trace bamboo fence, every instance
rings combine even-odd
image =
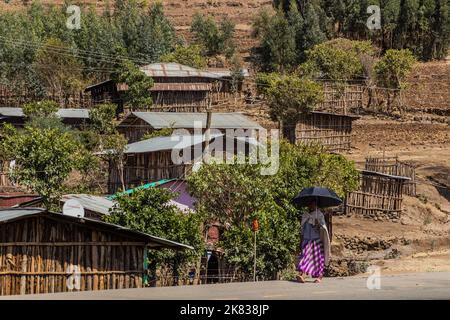
[[[145,243],[110,231],[101,230],[44,216],[38,216],[0,224],[0,295],[34,294],[78,291],[135,288],[143,287],[143,262]],[[80,282],[73,282],[75,276]]]
[[[303,115],[295,129],[295,143],[312,144],[320,144],[326,147],[331,152],[342,152],[349,151],[351,147],[352,127],[352,122],[355,118],[343,115],[315,112]],[[292,130],[292,128],[288,128],[288,130]]]
[[[370,218],[381,216],[392,218],[398,218],[401,216],[402,208],[404,179],[380,174],[368,174],[363,172],[361,176],[360,188],[357,191],[349,193],[345,200],[345,213],[349,215],[355,214]]]
[[[416,195],[416,190],[415,167],[411,163],[403,162],[399,160],[397,156],[395,157],[366,157],[365,169],[369,171],[379,172],[390,175],[401,176],[410,178],[410,180],[404,182],[403,192],[405,195],[414,196]]]
[[[360,110],[363,106],[363,100],[364,86],[361,85],[347,84],[340,86],[330,82],[323,83],[324,101],[317,106],[315,110],[332,112],[338,114],[349,114],[353,110]]]

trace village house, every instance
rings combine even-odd
[[[195,134],[193,135],[176,135],[152,138],[127,145],[124,152],[123,168],[119,166],[113,160],[109,160],[108,191],[111,195],[115,193],[122,188],[128,189],[139,186],[146,183],[163,179],[185,178],[193,169],[195,163],[201,163],[203,158],[203,154],[206,148],[207,136]],[[223,160],[229,159],[236,155],[246,156],[252,151],[251,148],[258,145],[257,139],[250,137],[243,137],[227,136],[221,133],[212,133],[208,142],[210,149],[210,153],[211,157],[218,157]],[[109,150],[98,154],[101,155],[107,154]]]
[[[130,143],[138,141],[147,133],[151,133],[165,128],[184,129],[192,133],[197,129],[201,129],[205,133],[207,122],[207,113],[169,112],[131,112],[118,126],[118,131],[124,135]],[[259,130],[263,129],[259,124],[249,119],[241,113],[212,113],[211,118],[211,129],[217,130],[224,134],[229,130],[243,130],[247,135],[251,135],[251,130]]]
[[[193,249],[192,247],[119,226],[84,217],[82,218],[54,213],[38,208],[0,209],[0,295],[14,295],[114,289],[139,288],[148,285],[146,257],[148,250],[157,250],[163,248],[178,250]]]
[[[153,102],[152,110],[165,111],[181,111],[198,112],[205,111],[209,103],[216,104],[227,100],[232,97],[232,88],[230,79],[231,75],[230,71],[216,70],[208,71],[200,70],[187,66],[176,63],[155,63],[139,67],[143,72],[154,80],[154,86],[150,89]],[[112,80],[108,80],[103,82],[89,86],[84,91],[90,93],[94,103],[112,102],[118,105],[118,111],[122,112],[124,109],[123,93],[129,89],[125,83],[117,83]],[[248,72],[245,70],[242,76],[248,76]],[[238,89],[242,88],[242,84],[238,84]]]

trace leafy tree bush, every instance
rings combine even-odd
[[[401,92],[406,87],[406,80],[416,61],[415,57],[409,49],[401,50],[390,49],[386,53],[375,65],[374,68],[377,84],[382,87],[387,88],[387,112],[392,112],[393,102],[400,97],[399,103],[400,111],[402,108]]]
[[[371,56],[375,54],[375,50],[369,41],[356,41],[340,38],[321,43],[306,51],[306,62],[302,64],[301,69],[304,73],[316,78],[322,78],[340,82],[362,77],[364,76],[364,67],[361,60],[362,55],[367,55]]]
[[[150,269],[155,277],[157,268],[168,265],[173,269],[175,275],[186,271],[186,267],[197,260],[204,251],[204,243],[201,231],[201,218],[198,214],[194,213],[187,214],[179,211],[177,207],[169,203],[176,195],[170,191],[162,188],[150,188],[136,191],[131,194],[118,195],[116,199],[117,203],[108,216],[104,216],[105,221],[123,226],[159,237],[168,239],[193,246],[195,250],[187,250],[174,252],[173,250],[149,250],[148,257]]]
[[[63,97],[69,94],[77,93],[82,89],[84,84],[81,69],[81,64],[76,57],[70,54],[61,55],[61,51],[70,51],[70,48],[60,40],[55,38],[50,38],[44,43],[43,47],[38,50],[32,67],[35,69],[36,73],[47,91],[56,94],[58,94]]]
[[[283,140],[280,146],[280,169],[274,176],[261,176],[260,171],[261,165],[239,164],[220,164],[214,163],[202,166],[200,170],[188,177],[189,190],[197,199],[197,211],[205,214],[207,221],[220,221],[224,229],[219,244],[224,251],[227,261],[236,267],[236,271],[246,276],[252,275],[253,265],[253,234],[251,230],[251,221],[256,217],[260,223],[257,245],[257,262],[258,278],[273,279],[276,273],[292,266],[293,260],[299,246],[300,236],[300,222],[301,212],[291,203],[294,196],[305,187],[317,185],[333,188],[341,197],[357,188],[359,177],[353,162],[348,161],[343,156],[326,153],[321,146],[295,146]]]
[[[96,133],[100,135],[111,134],[116,131],[116,126],[115,121],[116,115],[117,105],[113,104],[99,104],[90,109],[89,114],[90,119],[92,128]]]
[[[81,147],[71,133],[62,131],[57,128],[38,128],[27,124],[23,130],[18,130],[11,126],[4,128],[6,132],[1,142],[2,146],[0,148],[4,152],[3,156],[9,160],[15,160],[15,166],[10,177],[15,182],[22,186],[26,187],[41,196],[44,206],[49,209],[53,209],[58,208],[58,200],[61,195],[64,188],[63,184],[69,175],[79,162]]]
[[[218,25],[212,17],[205,17],[199,13],[196,13],[193,18],[191,26],[191,32],[193,33],[194,43],[199,45],[202,47],[204,55],[211,57],[222,54],[225,54],[227,58],[231,58],[235,50],[235,45],[233,40],[235,29],[235,25],[228,19],[224,18]]]
[[[207,64],[206,60],[203,56],[201,47],[198,45],[191,45],[189,46],[177,46],[174,51],[168,54],[161,57],[161,62],[175,62],[180,64],[189,66],[194,68],[201,69],[205,68]]]
[[[269,86],[265,91],[270,110],[269,110],[271,118],[284,123],[295,124],[303,114],[313,110],[315,106],[323,100],[323,90],[321,85],[308,79],[298,77],[293,75],[287,76],[279,76],[278,79],[270,79],[271,81]]]
[[[54,116],[59,109],[59,108],[58,104],[53,101],[45,100],[38,102],[34,102],[26,104],[22,107],[22,110],[25,116],[29,118],[38,117],[47,117]]]
[[[152,88],[154,83],[152,78],[148,76],[142,71],[132,62],[128,60],[124,60],[119,67],[117,72],[113,75],[113,79],[118,83],[122,83],[126,84],[128,88],[124,94],[125,103],[130,106],[131,110],[149,109],[152,104],[152,101],[150,89]]]
[[[395,89],[401,89],[404,87],[407,77],[411,71],[416,61],[415,57],[410,50],[398,50],[390,49],[386,53],[375,66],[375,71],[377,79],[379,85],[386,88]]]

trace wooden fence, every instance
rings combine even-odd
[[[36,217],[0,225],[0,295],[35,294],[74,291],[134,288],[143,287],[143,261],[145,243],[128,238],[117,236],[113,233],[89,229],[80,225],[57,221],[57,219]]]
[[[350,116],[319,112],[313,112],[308,114],[303,115],[295,127],[291,126],[287,126],[283,128],[283,135],[292,142],[307,144],[321,144],[330,152],[342,152],[349,151],[351,147],[352,127],[352,122],[357,118]]]
[[[404,183],[407,179],[374,172],[363,171],[361,175],[360,186],[358,190],[349,194],[348,195],[345,200],[345,213],[350,215],[354,214],[370,218],[380,217],[396,219],[400,217],[402,212],[403,190]]]
[[[415,196],[416,194],[416,190],[415,167],[411,163],[403,162],[398,159],[398,157],[366,157],[365,169],[369,171],[373,171],[396,176],[401,176],[410,178],[410,180],[404,182],[403,191],[404,195]]]
[[[348,84],[342,86],[327,82],[323,83],[324,97],[324,101],[317,106],[315,110],[319,111],[323,111],[332,112],[338,114],[343,114],[345,115],[350,113],[353,111],[360,110],[363,106],[363,100],[364,86],[360,85]]]

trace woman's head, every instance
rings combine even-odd
[[[317,204],[316,200],[311,200],[308,204],[308,208],[311,210],[316,210],[317,208]]]

